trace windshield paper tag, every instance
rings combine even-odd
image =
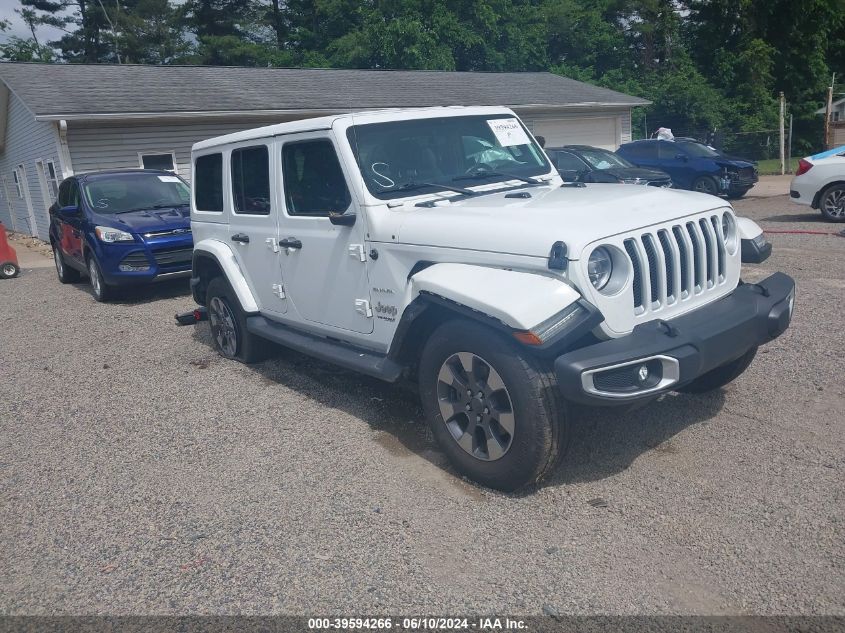
[[[163,182],[180,182],[179,178],[175,176],[158,176],[159,180]]]
[[[503,147],[507,147],[530,144],[530,140],[519,122],[516,118],[508,118],[504,119],[494,119],[486,121],[499,143]]]

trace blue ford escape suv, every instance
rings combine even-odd
[[[63,283],[77,282],[84,273],[90,278],[94,296],[99,301],[107,301],[115,287],[141,284],[190,275],[193,245],[190,223],[190,189],[182,179],[168,171],[135,169],[95,172],[69,177],[61,183],[57,201],[50,209],[50,238],[58,278]]]
[[[714,195],[724,195],[730,199],[742,198],[758,180],[758,173],[754,161],[728,156],[700,142],[690,139],[677,139],[673,141],[653,139],[635,141],[624,144],[617,150],[617,154],[639,167],[662,170],[669,174],[675,187],[697,191]]]

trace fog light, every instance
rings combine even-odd
[[[638,368],[637,375],[638,379],[641,383],[645,383],[649,376],[649,370],[647,365],[643,364]]]

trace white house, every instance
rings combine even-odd
[[[536,135],[544,135],[548,147],[567,143],[588,144],[614,149],[631,138],[631,108],[649,103],[645,100],[548,73],[468,73],[462,72],[109,65],[0,63],[0,220],[13,229],[47,239],[48,211],[62,179],[72,174],[111,168],[167,168],[190,180],[190,145],[200,140],[269,123],[351,111],[383,108],[449,105],[504,105],[514,108]]]

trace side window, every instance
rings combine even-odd
[[[626,146],[625,154],[635,158],[657,159],[657,148],[656,143],[648,142],[638,142]]]
[[[65,180],[67,181],[62,182],[59,188],[58,199],[57,199],[59,208],[68,206],[69,192],[70,180]]]
[[[233,150],[231,154],[231,170],[232,190],[235,213],[245,214],[268,215],[271,209],[269,162],[269,152],[267,146],[259,146]]]
[[[556,152],[554,158],[557,169],[568,171],[583,171],[587,166],[580,158],[568,152]]]
[[[283,176],[286,206],[289,215],[327,216],[332,212],[343,213],[351,202],[351,197],[333,145],[328,139],[287,143],[282,150]]]
[[[221,152],[198,157],[195,162],[193,173],[196,207],[200,211],[223,212],[223,165]]]
[[[673,142],[665,141],[660,141],[658,144],[658,157],[661,159],[674,159],[679,153],[683,153]]]

